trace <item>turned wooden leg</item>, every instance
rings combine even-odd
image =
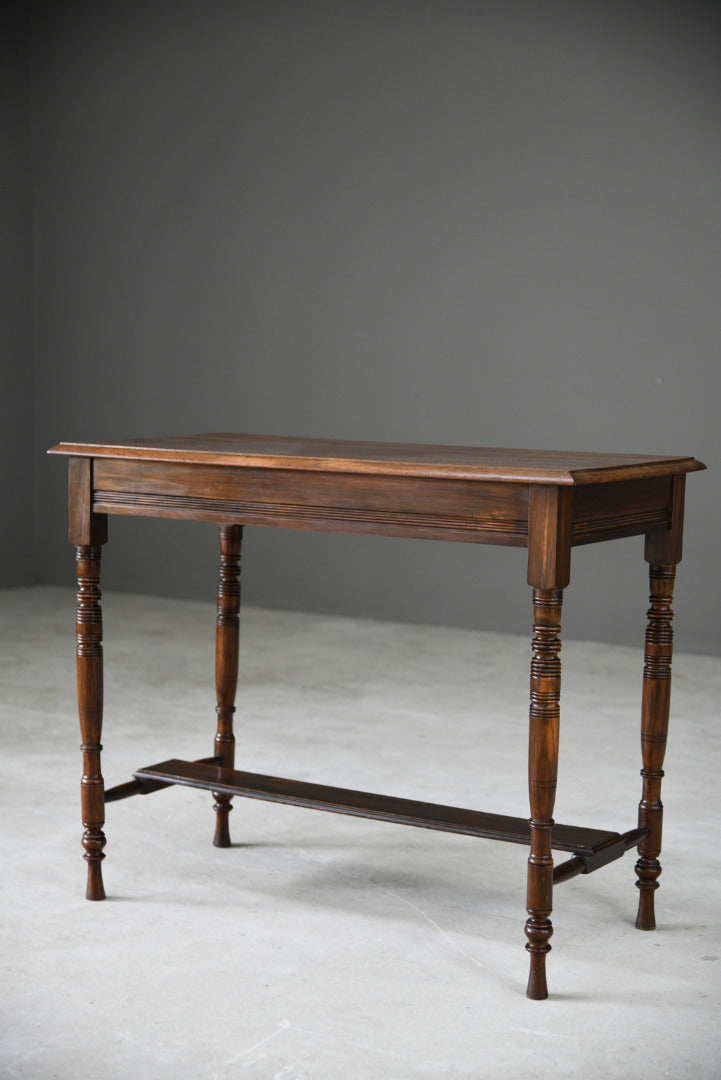
[[[673,633],[671,622],[673,615],[671,608],[675,575],[675,565],[650,565],[650,604],[646,634],[642,705],[642,724],[641,739],[643,768],[641,772],[643,783],[638,816],[638,825],[650,831],[638,846],[639,857],[635,868],[638,876],[639,902],[636,927],[643,930],[655,930],[654,895],[662,868],[658,860],[661,850],[663,808],[661,798],[661,785],[669,719]]]
[[[220,528],[220,560],[217,601],[216,644],[216,660],[217,728],[214,744],[214,753],[224,768],[233,769],[235,745],[233,726],[234,705],[238,673],[240,591],[240,558],[242,538],[242,526],[231,525]],[[215,847],[227,847],[231,845],[228,821],[232,796],[214,791],[216,822],[214,842]]]
[[[100,578],[101,547],[84,545],[76,547],[76,563],[78,587],[77,598],[77,680],[79,717],[82,741],[83,773],[81,784],[81,803],[84,832],[82,842],[85,852],[84,857],[87,863],[87,881],[86,896],[88,900],[104,900],[105,896],[102,875],[103,848],[106,842],[103,830],[104,820],[104,789],[101,768],[101,739],[103,703],[103,671],[101,595],[99,586]]]
[[[561,667],[560,660],[560,622],[563,592],[559,589],[533,589],[534,628],[529,721],[529,788],[531,819],[531,850],[528,861],[527,880],[527,905],[528,917],[525,927],[530,963],[527,997],[534,999],[544,999],[548,996],[545,967],[546,957],[551,948],[549,940],[553,932],[550,916],[552,911],[553,865],[551,850],[551,836],[556,788],[559,736]]]

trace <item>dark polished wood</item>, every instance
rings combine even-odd
[[[304,439],[225,433],[108,443],[61,443],[49,452],[69,457],[69,536],[78,553],[78,696],[84,760],[82,806],[89,899],[103,899],[104,804],[177,784],[211,790],[216,804],[216,846],[229,846],[228,814],[232,797],[242,796],[529,845],[526,938],[530,959],[529,998],[547,997],[546,958],[550,948],[553,885],[596,870],[638,844],[639,928],[655,926],[653,903],[660,867],[662,809],[660,787],[668,721],[671,656],[671,599],[674,573],[681,556],[685,475],[705,467],[691,457],[562,452]],[[527,580],[533,591],[533,632],[529,718],[530,821],[235,771],[233,719],[238,670],[240,537],[245,524],[508,545],[527,548]],[[136,772],[133,780],[104,792],[100,763],[102,715],[102,626],[100,606],[100,547],[107,539],[107,514],[208,521],[221,527],[216,643],[217,726],[214,757],[194,762],[169,761]],[[645,557],[651,567],[651,603],[647,626],[642,713],[643,789],[637,827],[622,833],[557,825],[553,820],[559,748],[561,673],[561,610],[574,546],[634,535],[645,535]],[[554,868],[552,850],[570,851],[572,857]]]
[[[530,963],[527,997],[541,1000],[548,995],[545,966],[553,929],[551,921],[553,886],[552,834],[554,827],[553,813],[556,791],[559,745],[561,675],[560,651],[561,613],[564,587],[569,583],[572,536],[572,489],[539,485],[531,488],[529,500],[528,582],[533,587],[533,626],[529,718],[529,754],[528,763],[531,839],[527,873],[527,921],[525,927]]]
[[[471,447],[302,438],[248,434],[214,433],[210,434],[129,440],[122,443],[62,443],[48,451],[73,457],[110,458],[123,460],[164,461],[271,469],[295,468],[305,471],[327,471],[355,475],[383,475],[431,477],[572,485],[685,473],[704,467],[692,457]]]
[[[655,929],[654,895],[661,872],[660,862],[663,810],[661,799],[661,786],[669,720],[673,637],[671,608],[676,569],[674,565],[664,566],[650,565],[650,604],[646,634],[643,678],[641,743],[643,763],[642,775],[643,785],[638,817],[639,825],[648,831],[638,848],[639,856],[636,866],[639,900],[636,927],[643,930]]]
[[[536,1000],[547,997],[545,962],[553,930],[551,921],[553,885],[552,834],[554,827],[553,813],[556,793],[559,745],[561,675],[560,652],[561,610],[563,594],[562,589],[533,589],[534,617],[533,657],[531,663],[531,697],[529,713],[529,784],[531,841],[527,877],[527,919],[525,930],[531,960],[527,996]]]
[[[81,805],[84,830],[82,841],[87,863],[87,878],[86,897],[90,900],[103,900],[105,896],[102,874],[102,863],[106,841],[104,833],[104,796],[101,766],[101,738],[103,714],[103,671],[101,594],[99,586],[100,578],[101,548],[97,546],[81,545],[76,547],[76,566],[78,587],[76,626],[77,686],[79,717],[82,741],[83,773],[81,784]]]
[[[235,739],[233,729],[234,706],[238,677],[240,588],[240,559],[243,527],[233,525],[220,528],[220,559],[217,602],[216,637],[216,662],[217,728],[214,743],[215,757],[224,768],[233,770],[235,761]],[[214,845],[223,848],[231,846],[228,822],[232,796],[225,791],[214,791],[216,822]]]
[[[92,462],[88,459],[77,458],[69,461],[69,519],[68,538],[75,547],[77,586],[76,641],[77,692],[83,766],[81,785],[81,810],[84,829],[82,840],[87,868],[86,898],[95,901],[105,899],[102,869],[106,839],[104,833],[104,787],[101,766],[101,740],[103,716],[103,669],[101,593],[100,589],[101,549],[107,538],[107,516],[92,511]]]
[[[206,789],[259,800],[282,803],[442,831],[528,845],[531,837],[531,826],[527,818],[518,818],[339,788],[265,775],[236,771],[209,763],[199,762],[193,763],[174,759],[138,770],[133,776],[143,785],[156,783],[163,786],[174,784]],[[588,862],[600,852],[622,839],[618,833],[556,824],[553,831],[553,848],[573,852]]]
[[[682,557],[686,474],[680,474],[672,479],[668,529],[647,532],[644,555],[649,564],[650,604],[647,616],[643,678],[641,730],[642,770],[642,794],[638,812],[638,824],[647,830],[647,835],[639,844],[636,868],[639,897],[636,927],[642,930],[655,930],[655,893],[659,885],[663,814],[661,787],[669,721],[673,646],[672,607],[676,568]]]

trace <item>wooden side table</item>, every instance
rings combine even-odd
[[[49,452],[69,456],[69,540],[76,546],[78,695],[83,761],[81,797],[88,900],[104,900],[103,872],[105,803],[177,784],[210,790],[215,801],[217,847],[229,846],[228,817],[233,796],[244,796],[529,845],[526,932],[530,963],[528,997],[547,997],[545,963],[550,947],[553,885],[599,868],[637,846],[638,928],[653,929],[662,827],[661,779],[668,725],[672,647],[671,608],[675,568],[681,557],[685,474],[705,467],[692,458],[392,444],[215,434],[95,444],[61,443]],[[241,538],[245,524],[508,545],[527,548],[527,580],[533,591],[533,633],[530,684],[529,784],[530,820],[235,771],[233,717],[237,681]],[[216,642],[217,726],[213,756],[192,762],[170,760],[137,771],[131,781],[105,791],[100,762],[103,694],[100,564],[109,514],[200,520],[219,525],[220,549]],[[637,827],[622,833],[560,825],[553,820],[557,773],[561,686],[560,641],[563,588],[569,583],[571,547],[644,533],[651,592],[646,637],[641,720],[642,788]],[[571,857],[554,867],[552,849],[569,853]]]

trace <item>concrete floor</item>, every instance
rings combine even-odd
[[[721,664],[716,658],[681,655],[675,661],[672,721],[664,790],[666,829],[656,934],[635,931],[634,853],[593,875],[562,884],[556,891],[548,1002],[525,999],[525,848],[239,799],[231,816],[232,850],[213,849],[211,798],[204,792],[175,788],[108,806],[104,904],[85,902],[78,805],[80,762],[74,695],[73,592],[39,588],[0,592],[0,753],[3,857],[0,1076],[31,1078],[266,1080],[443,1080],[666,1077],[710,1080],[719,1076],[720,899],[718,767]],[[528,639],[522,637],[245,609],[237,722],[239,768],[525,816]],[[104,770],[107,786],[129,779],[132,769],[174,756],[194,758],[213,752],[213,605],[108,594],[105,609],[106,700]],[[623,830],[634,825],[639,792],[638,708],[641,660],[639,650],[568,641],[564,646],[564,694],[557,821]]]

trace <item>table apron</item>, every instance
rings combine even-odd
[[[318,471],[172,464],[95,459],[92,508],[94,512],[341,532],[364,533],[522,546],[527,543],[528,485],[428,478],[328,473]]]
[[[237,467],[120,460],[100,458],[93,462],[92,512],[99,513],[231,523],[333,532],[364,533],[526,547],[528,540],[529,484],[519,483],[355,474],[302,470]],[[669,528],[671,513],[671,477],[651,478],[574,487],[570,544],[579,545]]]

